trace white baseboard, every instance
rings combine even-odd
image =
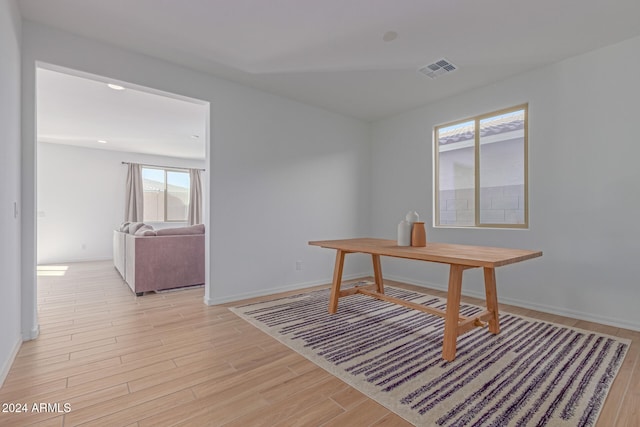
[[[532,303],[520,299],[501,297],[499,294],[499,302],[502,303],[543,312],[602,324],[611,326],[640,331],[640,323],[634,322],[626,319],[603,316],[588,312],[578,311],[552,305]],[[385,278],[395,281],[438,290],[447,291],[447,286],[439,284],[413,280],[405,277],[386,275]],[[486,294],[479,292],[463,290],[462,295],[484,299]]]
[[[553,305],[533,303],[519,299],[503,297],[499,296],[499,302],[533,310],[602,324],[611,326],[640,331],[640,323],[621,318],[615,317],[603,316],[588,312],[573,310]],[[326,279],[317,281],[300,283],[257,291],[231,295],[225,297],[204,299],[205,304],[210,305],[222,304],[257,297],[264,296],[294,290],[300,290],[311,287],[324,284],[331,283],[331,279]],[[385,275],[386,279],[432,289],[447,291],[447,285],[414,280],[409,278],[392,275]],[[372,276],[372,272],[364,272],[366,273],[354,274],[343,277],[343,280],[350,280],[359,278]],[[466,290],[463,290],[463,295],[483,299],[485,298],[485,293]]]
[[[15,359],[21,346],[22,342],[19,338],[14,344],[13,348],[8,358],[2,365],[0,369],[0,388],[3,385],[6,378]]]
[[[242,293],[216,298],[204,298],[205,304],[210,306],[232,302],[257,297],[269,295],[295,290],[300,290],[315,286],[331,283],[332,279],[322,279],[322,280],[299,283],[274,288],[264,289],[257,291]],[[371,272],[364,273],[352,274],[343,276],[343,281],[351,280],[363,277],[367,277],[371,275]]]
[[[28,341],[36,339],[39,335],[39,324],[32,329],[26,332],[23,332],[22,337],[23,341]]]

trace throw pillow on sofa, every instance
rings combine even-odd
[[[143,224],[135,233],[136,236],[156,236],[156,232],[151,225]]]
[[[140,228],[145,225],[143,222],[133,222],[129,224],[128,233],[134,235],[138,230]]]

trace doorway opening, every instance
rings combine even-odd
[[[205,289],[209,275],[209,163],[210,147],[208,102],[114,79],[38,62],[36,69],[36,221],[36,288],[39,277],[53,277],[66,274],[69,264],[88,261],[107,261],[113,259],[113,233],[125,220],[125,190],[128,162],[170,170],[201,170],[202,200],[201,222],[205,228]],[[175,210],[185,209],[188,197],[184,196],[191,181],[175,180],[168,184],[170,201],[175,199],[183,203],[170,205]],[[155,229],[182,227],[189,225],[182,217],[170,215],[153,223]],[[150,180],[146,187],[154,187]]]

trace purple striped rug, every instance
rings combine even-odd
[[[421,426],[591,426],[595,424],[608,392],[629,347],[630,341],[505,313],[500,316],[501,332],[497,336],[478,328],[459,337],[455,362],[446,362],[441,359],[444,319],[361,295],[355,295],[340,299],[338,313],[330,316],[327,311],[329,290],[325,289],[230,309],[235,313],[413,424]],[[443,299],[397,288],[384,287],[388,295],[443,309],[447,303]],[[472,305],[461,305],[461,315],[471,315],[481,310]]]

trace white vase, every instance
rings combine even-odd
[[[397,246],[411,246],[411,238],[412,226],[407,220],[403,220],[398,224],[397,231]]]
[[[405,220],[411,224],[412,224],[419,221],[419,214],[415,211],[409,211],[406,215]]]

